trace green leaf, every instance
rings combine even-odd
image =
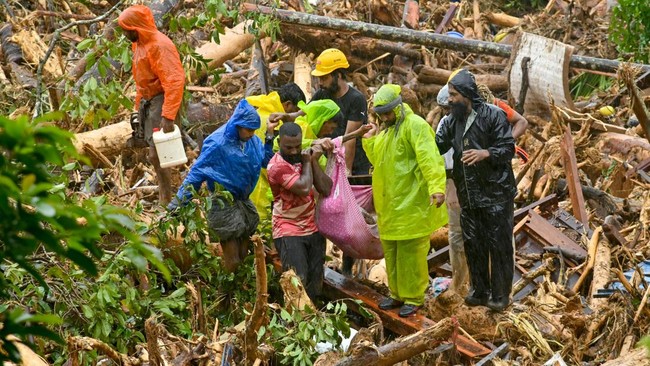
[[[84,314],[85,317],[89,319],[93,318],[94,314],[94,312],[90,306],[86,305],[82,305],[82,310]]]
[[[78,43],[76,48],[80,51],[83,51],[95,45],[95,40],[93,39],[84,39],[84,40]]]

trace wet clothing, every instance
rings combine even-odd
[[[497,302],[510,295],[514,270],[514,254],[512,242],[514,199],[516,188],[511,162],[514,155],[514,140],[504,112],[496,106],[488,105],[480,98],[473,75],[463,69],[448,83],[462,95],[472,100],[472,111],[466,120],[459,120],[451,116],[441,127],[435,139],[441,152],[454,148],[453,158],[454,162],[453,176],[461,209],[460,219],[466,256],[474,297],[483,297],[491,293],[492,299]],[[489,157],[471,166],[463,164],[461,160],[462,152],[471,149],[489,150]]]
[[[319,89],[313,96],[312,101],[324,99],[331,99],[338,105],[343,116],[344,117],[331,136],[333,138],[345,135],[345,133],[348,121],[357,121],[363,124],[367,124],[367,102],[365,96],[358,90],[350,85],[347,93],[340,98],[334,98],[325,89]],[[355,155],[353,165],[351,171],[353,175],[366,175],[370,173],[371,163],[367,157],[361,141],[357,138],[355,148]]]
[[[254,205],[250,199],[240,200],[235,200],[231,203],[224,199],[215,195],[212,199],[212,206],[208,214],[207,220],[210,228],[221,242],[227,241],[244,237],[248,237],[254,234],[260,221]]]
[[[260,129],[256,130],[256,135],[264,142],[267,129],[267,123],[269,116],[273,113],[284,113],[285,111],[278,93],[274,91],[266,95],[259,95],[246,97],[246,100],[256,109],[261,121]],[[250,197],[256,207],[258,213],[261,220],[269,219],[269,213],[271,209],[271,204],[273,199],[268,182],[267,170],[262,168],[258,181]]]
[[[390,291],[393,298],[414,305],[422,305],[428,281],[428,268],[426,259],[429,248],[429,237],[431,233],[447,223],[446,207],[430,205],[430,196],[436,193],[445,193],[445,175],[444,162],[437,150],[433,131],[427,122],[415,114],[407,104],[400,103],[392,110],[398,118],[395,124],[385,129],[376,136],[363,139],[363,146],[374,169],[372,180],[373,196],[377,217],[378,227],[384,253]],[[401,90],[399,86],[388,84],[378,90],[374,98],[374,106],[387,105],[398,98]]]
[[[318,231],[315,221],[315,208],[314,189],[312,188],[307,196],[300,196],[295,194],[290,191],[291,188],[300,178],[302,170],[302,163],[292,164],[283,159],[280,153],[276,153],[268,165],[268,172],[269,182],[274,198],[272,222],[273,224],[273,237],[278,238],[289,236],[305,236],[310,235]]]
[[[135,5],[128,8],[121,13],[118,19],[119,26],[125,30],[136,31],[138,35],[138,40],[132,44],[133,57],[132,70],[136,86],[136,94],[135,105],[139,108],[141,99],[150,100],[160,94],[164,94],[161,116],[174,121],[182,103],[185,78],[185,73],[181,63],[179,54],[173,42],[165,35],[157,30],[152,12],[148,7],[141,5]]]
[[[149,100],[142,98],[140,101],[140,107],[138,111],[138,117],[141,122],[144,129],[144,137],[149,147],[155,146],[152,137],[154,128],[161,128],[162,110],[164,99],[164,94],[160,94]],[[180,117],[178,113],[175,122],[180,127]]]
[[[190,197],[190,191],[186,188],[191,185],[197,192],[205,181],[209,190],[214,191],[215,182],[231,193],[235,200],[247,200],[253,189],[259,177],[261,168],[266,166],[273,155],[272,146],[272,140],[264,143],[255,135],[247,141],[243,141],[239,138],[238,127],[256,129],[260,127],[260,118],[256,111],[246,100],[240,101],[228,122],[210,135],[205,140],[200,154],[192,166],[177,194],[177,201],[185,202]]]
[[[409,304],[421,306],[424,302],[424,295],[429,282],[427,256],[430,246],[429,235],[421,237],[405,240],[381,240],[386,266],[388,285],[392,298]]]
[[[308,295],[313,302],[322,292],[324,273],[324,266],[326,250],[326,240],[320,233],[316,232],[306,236],[287,236],[278,238],[274,238],[274,245],[278,249],[284,272],[292,267],[301,280]]]

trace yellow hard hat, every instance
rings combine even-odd
[[[337,69],[342,68],[348,68],[349,64],[344,54],[339,50],[334,48],[330,48],[325,50],[320,54],[316,60],[316,68],[310,73],[314,76],[321,76],[326,75],[332,72]]]

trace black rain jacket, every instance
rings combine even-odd
[[[516,185],[511,163],[514,154],[515,144],[510,125],[507,121],[505,114],[500,108],[486,103],[480,96],[473,75],[465,70],[461,70],[449,83],[462,95],[473,101],[472,109],[478,114],[471,126],[464,134],[466,122],[457,120],[450,115],[436,135],[436,142],[441,155],[447,152],[450,148],[454,149],[453,158],[454,164],[453,177],[461,207],[468,209],[489,207],[511,201],[516,196]],[[465,165],[461,161],[463,150],[482,149],[490,151],[489,157],[472,166]]]

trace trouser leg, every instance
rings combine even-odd
[[[512,287],[512,283],[514,272],[514,258],[513,239],[512,235],[513,229],[513,217],[514,211],[513,202],[509,201],[489,209],[486,215],[488,219],[485,223],[485,229],[489,234],[489,245],[491,264],[491,280],[492,298],[498,300],[504,297],[509,297]]]
[[[281,247],[280,253],[283,271],[293,269],[298,277],[299,277],[306,291],[307,291],[308,274],[309,271],[307,246],[304,237],[283,237],[275,240],[275,245]]]
[[[397,275],[397,292],[401,300],[408,304],[421,306],[424,302],[424,295],[429,283],[427,256],[430,246],[429,236],[419,238],[397,241],[396,247],[397,249],[396,269]]]
[[[324,268],[326,248],[326,242],[324,237],[319,233],[314,233],[307,238],[307,246],[308,270],[307,281],[305,287],[309,297],[313,300],[322,293],[324,274]]]
[[[449,227],[448,238],[450,249],[450,263],[452,267],[452,278],[451,289],[458,294],[463,297],[467,295],[469,284],[469,273],[466,256],[460,219],[460,209],[455,186],[452,179],[447,179],[446,199],[449,222]]]
[[[399,296],[397,284],[398,277],[397,276],[397,269],[396,265],[397,255],[397,241],[385,240],[381,240],[381,242],[384,254],[384,258],[386,266],[388,285],[392,298],[398,300],[403,301]]]
[[[484,220],[482,209],[470,209],[462,208],[460,217],[466,256],[470,275],[470,279],[473,290],[473,296],[476,297],[486,296],[490,288],[489,265],[489,247],[485,238],[488,233],[484,231],[482,223]]]

